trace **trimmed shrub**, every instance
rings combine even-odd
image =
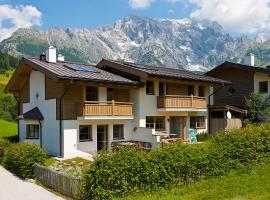
[[[0,162],[1,160],[2,155],[3,156],[6,149],[7,148],[12,144],[7,140],[2,138],[0,138]]]
[[[163,148],[159,148],[149,152],[125,148],[121,148],[117,151],[113,152],[107,152],[97,156],[92,164],[84,175],[84,199],[110,199],[116,196],[119,196],[134,192],[151,191],[161,188],[167,188],[186,185],[195,182],[199,180],[217,176],[226,175],[229,171],[250,163],[265,161],[270,156],[270,124],[263,124],[261,125],[249,125],[243,129],[220,132],[214,139],[210,139],[207,143],[189,145],[180,143],[167,145]]]
[[[16,144],[13,144],[8,147],[5,152],[2,162],[5,168],[6,168],[15,174],[22,178],[31,178],[33,174],[33,167],[35,163],[43,164],[47,157],[47,156],[43,149],[36,145],[30,144],[25,144],[20,143]]]

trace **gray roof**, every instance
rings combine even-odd
[[[197,74],[183,69],[179,69],[166,67],[160,67],[142,64],[138,64],[130,62],[121,61],[109,60],[111,62],[117,63],[125,66],[145,73],[149,76],[160,77],[176,79],[190,80],[197,81],[212,83],[225,84],[230,84],[230,82],[222,79],[215,78],[201,74]]]
[[[142,83],[141,82],[128,79],[119,75],[114,74],[95,67],[95,65],[85,64],[70,62],[63,61],[55,63],[51,63],[44,61],[39,60],[41,59],[35,58],[24,58],[28,63],[33,64],[49,74],[53,75],[58,79],[71,79],[88,81],[95,82],[99,82],[118,83],[132,85],[142,85]],[[82,67],[87,70],[85,71],[80,71],[74,70],[68,67],[69,66],[78,66]]]

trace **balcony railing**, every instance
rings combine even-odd
[[[202,109],[206,109],[206,99],[205,97],[189,96],[167,95],[163,97],[158,96],[157,99],[157,107],[160,108],[187,108]]]
[[[132,116],[133,114],[133,103],[128,102],[124,102],[106,101],[103,102],[99,101],[88,101],[83,104],[83,110],[82,108],[83,114],[82,112],[83,116]]]

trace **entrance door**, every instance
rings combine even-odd
[[[184,117],[180,117],[176,116],[178,117],[170,117],[170,134],[176,134],[177,136],[183,138],[181,139],[185,139],[186,135],[186,118]]]
[[[108,126],[106,125],[98,125],[97,128],[97,149],[98,151],[103,150],[107,150],[108,148]]]

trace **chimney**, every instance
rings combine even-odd
[[[57,61],[64,61],[65,59],[65,58],[62,54],[58,54]]]
[[[255,64],[255,59],[254,54],[250,53],[251,54],[247,54],[244,59],[244,63],[245,65],[254,66]]]
[[[46,56],[44,52],[40,55],[40,61],[45,61],[46,60]]]
[[[50,46],[46,51],[46,62],[55,63],[56,63],[56,48],[55,48],[52,46]]]

